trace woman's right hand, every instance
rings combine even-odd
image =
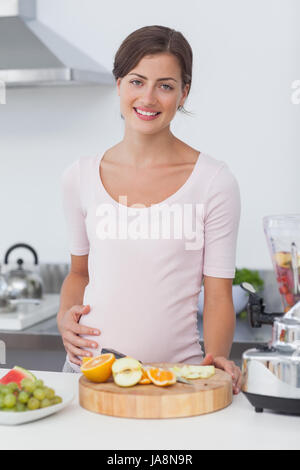
[[[77,356],[82,357],[93,356],[90,352],[83,349],[84,348],[98,348],[98,343],[80,337],[79,335],[91,335],[98,336],[102,333],[99,330],[78,324],[82,314],[83,315],[90,313],[90,305],[75,305],[68,310],[61,318],[58,322],[58,328],[61,334],[64,346],[70,361],[80,366],[82,362]]]

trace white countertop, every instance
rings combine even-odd
[[[59,384],[63,384],[74,389],[75,395],[74,401],[60,412],[38,421],[18,426],[0,426],[0,449],[78,449],[131,450],[135,449],[162,450],[227,449],[300,449],[300,416],[285,415],[267,411],[257,414],[246,398],[242,393],[233,396],[233,402],[229,407],[217,412],[196,417],[186,418],[153,420],[118,418],[92,413],[81,408],[78,401],[78,385],[79,375],[62,373],[37,371],[33,374],[45,381],[46,385],[54,387]],[[0,376],[4,375],[6,369],[0,369]]]

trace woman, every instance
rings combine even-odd
[[[63,284],[58,319],[58,326],[68,355],[64,370],[79,372],[82,357],[100,354],[103,348],[114,349],[145,362],[183,362],[191,364],[213,364],[233,375],[233,393],[239,393],[241,385],[241,371],[229,358],[235,327],[235,315],[232,298],[232,281],[235,275],[235,253],[240,214],[240,197],[238,183],[225,163],[193,148],[173,135],[170,124],[177,111],[182,109],[190,90],[192,78],[192,49],[181,33],[163,26],[151,26],[141,28],[129,35],[122,43],[115,57],[113,72],[115,76],[125,130],[123,140],[96,157],[79,159],[65,170],[62,181],[64,209],[70,235],[71,269]],[[206,356],[204,360],[197,328],[197,304],[203,279],[205,288],[205,301],[203,319]]]

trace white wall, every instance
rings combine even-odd
[[[239,181],[242,200],[242,212],[237,251],[237,266],[263,269],[272,267],[262,227],[262,216],[275,213],[300,213],[298,183],[300,171],[299,154],[300,107],[291,103],[291,83],[300,77],[300,40],[299,25],[300,9],[298,0],[190,0],[185,3],[178,0],[142,2],[116,0],[112,2],[97,0],[38,0],[38,15],[40,20],[111,70],[115,53],[122,40],[132,31],[144,25],[159,24],[179,29],[190,42],[194,52],[194,65],[192,89],[185,107],[195,113],[194,118],[178,114],[172,125],[173,132],[180,138],[196,148],[226,162]],[[12,244],[19,241],[30,243],[37,249],[41,262],[69,262],[67,234],[61,206],[60,182],[61,174],[66,166],[82,155],[95,155],[122,139],[123,123],[119,116],[119,103],[115,87],[85,87],[67,88],[48,88],[7,90],[7,105],[0,106],[0,182],[1,212],[0,263],[4,252]]]

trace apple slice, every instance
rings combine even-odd
[[[122,387],[128,387],[136,385],[142,378],[143,374],[142,364],[137,360],[133,358],[126,356],[126,357],[118,359],[113,363],[112,367],[112,371],[114,382],[118,385]]]
[[[186,379],[195,379],[199,378],[206,379],[214,375],[215,375],[215,367],[213,366],[199,366],[189,365],[185,365],[181,367],[177,366],[174,366],[174,367],[170,369],[176,374],[176,376],[182,377]]]

